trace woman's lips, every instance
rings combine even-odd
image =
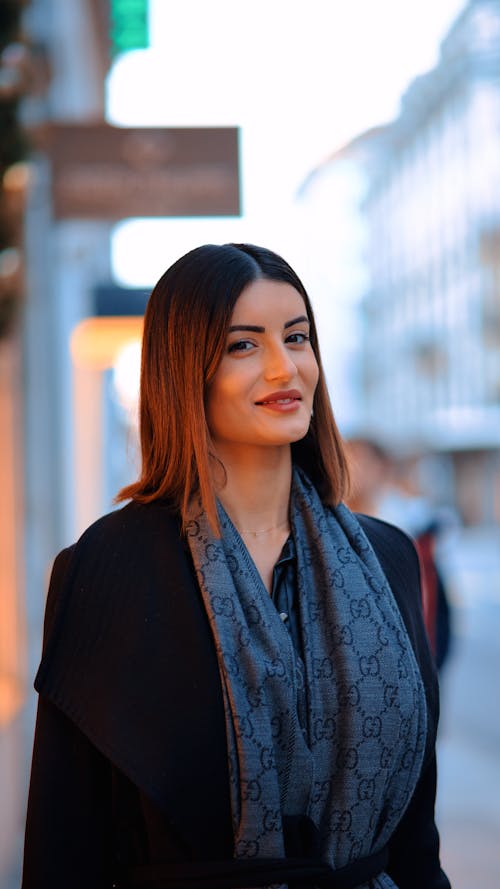
[[[301,400],[301,393],[297,390],[291,390],[289,391],[283,391],[275,392],[265,396],[266,397],[256,402],[257,406],[262,406],[280,412],[286,412],[295,410],[299,407]]]

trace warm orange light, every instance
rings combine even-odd
[[[82,320],[74,329],[71,337],[70,348],[73,361],[76,367],[98,370],[103,370],[114,366],[121,350],[126,344],[142,339],[143,318],[139,316],[109,316],[104,317],[93,317]]]
[[[24,162],[19,162],[8,167],[3,176],[3,186],[4,190],[10,193],[17,192],[24,192],[28,187],[31,181],[33,174],[31,165]]]
[[[0,729],[9,724],[18,712],[24,702],[26,695],[26,689],[24,684],[16,677],[11,677],[0,674]]]
[[[2,493],[0,502],[0,731],[13,720],[21,707],[26,695],[26,622],[24,606],[24,577],[19,557],[22,528],[22,515],[19,505],[22,501],[20,471],[20,427],[18,411],[21,402],[20,383],[20,351],[12,338],[3,342],[0,351],[0,427],[2,431],[0,438],[0,489]]]

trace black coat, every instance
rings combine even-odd
[[[110,889],[120,872],[138,864],[232,858],[232,838],[224,713],[217,661],[211,633],[188,553],[179,535],[178,521],[164,502],[143,505],[133,503],[94,522],[77,544],[61,552],[54,563],[46,610],[43,657],[35,683],[39,697],[26,830],[23,889]],[[418,562],[413,545],[402,532],[376,519],[360,517],[394,592],[420,666],[428,702],[427,750],[421,776],[411,803],[390,842],[388,872],[401,889],[448,889],[449,883],[439,867],[438,837],[434,822],[435,776],[434,748],[438,714],[437,682],[422,623]]]

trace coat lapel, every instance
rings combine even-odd
[[[224,713],[215,648],[189,557],[180,538],[178,523],[164,503],[142,505],[133,503],[96,521],[76,544],[64,572],[55,566],[49,592],[44,653],[34,686],[69,716],[100,750],[164,811],[165,815],[195,857],[213,857],[231,834]]]

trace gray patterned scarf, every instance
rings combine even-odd
[[[322,860],[335,869],[378,850],[387,842],[405,811],[418,779],[424,752],[426,728],[425,698],[420,675],[398,608],[370,544],[353,514],[343,505],[333,509],[323,506],[314,487],[301,471],[294,468],[289,518],[297,552],[297,585],[304,660],[300,659],[241,537],[219,504],[222,538],[215,538],[203,512],[198,511],[188,527],[188,541],[216,646],[225,705],[235,858],[284,856],[283,817],[306,814],[319,830]],[[395,885],[385,873],[371,882],[374,889],[388,889]]]

